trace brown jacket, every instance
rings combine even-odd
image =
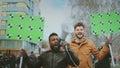
[[[75,40],[73,39],[70,44],[70,48],[77,54],[80,60],[79,68],[93,68],[92,65],[92,61],[91,54],[93,54],[96,59],[100,60],[108,53],[109,49],[107,46],[102,46],[104,47],[100,50],[102,51],[98,51],[96,47],[95,48],[95,44],[90,40],[85,38],[84,39],[80,44],[75,43]],[[71,68],[73,67],[68,67]]]

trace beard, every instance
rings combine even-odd
[[[59,52],[60,51],[60,47],[58,47],[50,46],[53,51],[55,52]]]
[[[78,39],[82,39],[84,36],[84,34],[75,34],[75,35]]]

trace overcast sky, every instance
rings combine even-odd
[[[68,7],[68,0],[41,0],[40,5],[41,16],[45,17],[45,21],[44,32],[44,40],[47,40],[48,42],[48,37],[50,33],[55,32],[59,34],[61,37],[61,28],[62,26],[61,25],[69,22],[65,21],[68,20],[69,16],[70,18],[70,12],[71,10],[69,5]]]

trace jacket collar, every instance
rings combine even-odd
[[[87,38],[84,37],[81,42],[80,40],[80,43],[77,43],[75,42],[76,38],[72,39],[72,43],[74,43],[78,45],[82,45],[87,43],[88,39],[87,41]]]

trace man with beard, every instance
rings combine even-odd
[[[111,40],[110,38],[108,39],[107,37],[105,44],[101,50],[100,51],[96,49],[98,48],[95,47],[95,45],[91,40],[86,38],[87,37],[84,37],[85,30],[84,25],[82,22],[80,22],[78,23],[74,26],[74,30],[75,38],[71,40],[70,44],[70,48],[76,53],[80,61],[79,68],[93,68],[92,64],[92,60],[91,55],[93,54],[96,59],[100,60],[104,57],[106,56],[106,55],[109,51],[108,43],[109,44]],[[74,67],[70,67],[68,68],[72,68]]]
[[[74,67],[79,65],[79,61],[80,62],[78,57],[72,52],[68,45],[65,41],[60,42],[59,39],[58,35],[56,33],[52,33],[51,35],[50,33],[49,40],[50,47],[51,49],[49,51],[45,52],[40,55],[39,60],[36,64],[36,67],[34,68],[42,68],[40,67],[45,68],[67,68],[68,65],[74,66]],[[67,52],[65,48],[66,48],[67,45],[67,50],[68,50]],[[68,52],[69,52],[70,55],[68,55]]]

